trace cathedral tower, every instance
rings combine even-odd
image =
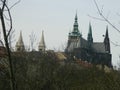
[[[76,13],[75,17],[74,21],[75,20],[73,25],[73,29],[72,32],[69,33],[68,37],[68,41],[67,46],[65,50],[65,52],[69,52],[74,51],[72,50],[78,46],[78,42],[77,44],[78,40],[80,40],[81,36],[82,36],[80,32],[79,33],[79,29],[78,20],[77,13]]]
[[[22,36],[22,32],[20,32],[20,35],[18,40],[16,44],[16,51],[25,51],[24,43],[23,40]]]

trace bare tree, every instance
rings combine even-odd
[[[34,44],[36,41],[36,37],[34,32],[32,31],[30,35],[29,34],[30,40],[30,44],[32,52],[34,49]]]
[[[67,46],[67,42],[65,42],[61,44],[60,51],[63,51],[64,52]]]
[[[10,50],[13,51],[12,43],[15,41],[14,36],[15,38],[15,33],[14,35],[15,30],[12,30],[9,35],[8,38],[8,42]]]
[[[8,57],[9,67],[10,71],[9,69],[10,78],[10,82],[11,90],[16,90],[15,75],[14,77],[13,65],[11,57],[11,53],[8,41],[8,37],[10,34],[12,30],[12,19],[10,11],[10,9],[18,3],[20,2],[20,0],[18,1],[9,8],[7,4],[8,2],[8,0],[0,0],[0,16],[2,28],[4,40],[7,52]],[[10,25],[8,29],[6,29],[6,21],[9,21],[9,25]]]

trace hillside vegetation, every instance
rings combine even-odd
[[[89,68],[85,68],[70,60],[69,60],[63,64],[60,64],[59,60],[57,58],[54,54],[55,53],[49,53],[45,54],[32,52],[30,53],[21,53],[13,54],[12,59],[13,59],[15,76],[16,80],[17,90],[119,90],[120,86],[120,73],[116,71],[112,71],[109,73],[105,73],[104,71],[100,70],[95,67]],[[10,90],[9,81],[10,78],[8,73],[8,69],[4,69],[4,71],[3,75],[2,72],[0,75],[0,90]],[[3,71],[3,69],[0,71],[1,72]]]

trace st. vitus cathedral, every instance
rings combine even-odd
[[[108,31],[108,25],[106,28],[106,32],[103,42],[93,42],[92,30],[91,23],[89,23],[89,28],[88,33],[87,40],[82,37],[82,33],[80,33],[78,26],[79,26],[78,24],[78,20],[77,15],[76,13],[75,20],[73,27],[73,31],[69,33],[68,37],[68,41],[67,46],[65,50],[65,52],[69,55],[73,57],[76,57],[78,59],[89,62],[89,63],[98,64],[107,65],[108,67],[112,67],[111,60],[112,54],[111,56],[110,49],[110,43]]]

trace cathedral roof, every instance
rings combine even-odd
[[[88,43],[87,40],[83,39],[85,38],[80,37],[77,43],[77,47],[80,48],[87,48]]]
[[[88,41],[81,37],[77,40],[71,41],[69,47],[68,48],[68,52],[72,52],[75,48],[84,48],[88,49]],[[94,52],[99,53],[106,53],[105,48],[105,44],[102,42],[95,42],[93,43],[92,44],[92,48]]]
[[[92,44],[92,49],[93,47],[94,52],[101,53],[105,53],[106,51],[105,52],[105,47],[104,43],[96,42]]]
[[[83,49],[84,48],[88,48],[88,41],[83,38],[81,38],[82,42],[81,41],[82,44]]]
[[[69,46],[68,47],[68,51],[72,52],[75,48],[88,48],[88,44],[87,40],[83,39],[85,38],[80,37],[76,40],[71,40]]]

